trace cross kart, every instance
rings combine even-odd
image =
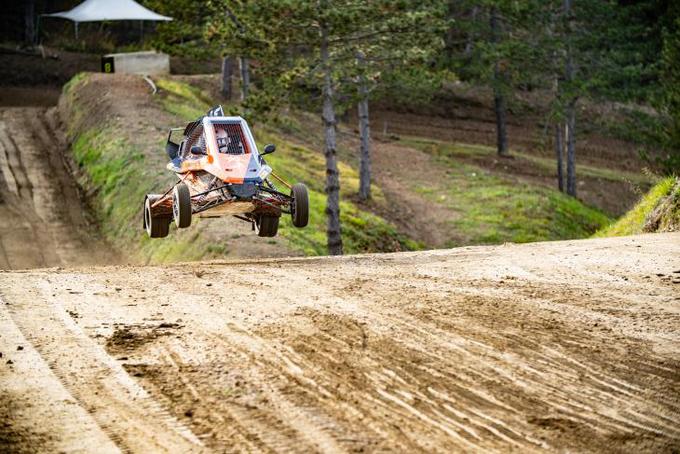
[[[281,214],[290,214],[293,226],[301,228],[308,224],[309,208],[309,198],[306,186],[301,183],[291,185],[276,175],[266,163],[263,155],[275,152],[275,146],[270,144],[259,152],[247,123],[243,118],[224,116],[222,108],[217,107],[204,116],[182,128],[173,128],[169,132],[165,150],[171,160],[166,167],[177,175],[178,181],[163,194],[147,194],[144,201],[143,226],[150,238],[167,237],[172,221],[179,228],[189,228],[194,216],[212,218],[230,215],[249,223],[260,237],[276,237]],[[271,180],[276,180],[288,189],[290,193],[280,192]]]

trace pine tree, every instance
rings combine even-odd
[[[360,170],[359,199],[364,200],[370,199],[371,173],[371,149],[369,103],[372,93],[378,89],[378,94],[393,100],[400,97],[399,93],[404,92],[404,97],[412,102],[418,96],[412,90],[417,90],[421,96],[426,92],[431,95],[439,87],[437,73],[433,70],[425,71],[413,69],[426,67],[442,47],[441,33],[444,29],[444,8],[442,2],[423,0],[406,0],[399,2],[387,0],[380,0],[366,3],[367,7],[363,12],[361,21],[352,32],[344,37],[347,49],[355,53],[356,59],[355,75],[352,79],[356,84],[356,98],[359,122],[360,142]],[[350,95],[352,90],[351,84],[349,84]]]
[[[496,148],[499,156],[507,156],[509,152],[507,129],[507,110],[514,91],[517,87],[532,78],[530,74],[533,70],[534,46],[532,42],[537,22],[536,11],[540,2],[533,0],[519,2],[512,0],[491,0],[480,2],[470,0],[454,7],[450,5],[450,13],[455,15],[457,19],[452,26],[461,29],[463,34],[457,42],[453,37],[448,37],[448,65],[463,79],[475,84],[482,84],[490,87],[493,91],[494,103],[493,107],[496,123]]]
[[[213,28],[220,31],[224,43],[241,55],[246,55],[258,61],[259,90],[250,94],[251,97],[282,101],[296,97],[305,98],[312,104],[316,101],[315,94],[321,92],[320,118],[324,133],[324,153],[326,164],[326,185],[327,246],[329,254],[338,255],[343,253],[340,218],[340,182],[337,161],[336,126],[336,86],[344,75],[343,67],[342,38],[351,33],[361,17],[362,3],[349,1],[338,2],[329,0],[269,2],[265,0],[241,2],[237,13],[242,27],[235,26],[231,19],[213,24]]]
[[[359,72],[358,81],[358,100],[357,104],[359,124],[360,140],[360,171],[359,196],[361,200],[367,200],[370,198],[371,180],[371,143],[370,130],[369,107],[369,96],[370,92],[367,79],[365,72],[365,56],[360,50],[357,54],[357,64]]]

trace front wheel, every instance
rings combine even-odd
[[[309,197],[307,187],[302,183],[298,183],[293,185],[291,193],[293,200],[291,204],[291,212],[292,222],[295,227],[301,228],[308,225],[309,217]]]
[[[173,215],[175,223],[178,228],[186,228],[190,226],[192,217],[191,197],[189,189],[184,183],[178,183],[173,190]]]
[[[279,223],[279,217],[270,215],[260,215],[257,221],[258,223],[258,235],[261,237],[274,237],[277,235]]]
[[[151,238],[162,238],[168,236],[170,220],[168,218],[154,217],[152,216],[151,207],[151,199],[146,196],[144,207],[144,227],[148,236]]]

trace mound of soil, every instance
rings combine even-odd
[[[648,232],[673,232],[680,231],[680,178],[677,178],[675,184],[668,195],[662,198],[652,212],[648,216],[645,221],[643,231]]]
[[[65,159],[66,145],[61,123],[55,109],[31,108],[0,108],[0,269],[11,269],[115,262],[115,255],[98,236],[88,211],[83,207],[81,195]]]

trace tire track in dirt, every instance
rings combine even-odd
[[[65,388],[69,390],[80,406],[86,410],[115,444],[125,452],[156,452],[171,447],[182,452],[202,452],[202,444],[191,431],[182,425],[129,376],[121,366],[85,334],[69,314],[58,304],[35,304],[24,306],[10,303],[8,310],[14,323],[38,352]],[[35,320],[50,319],[53,323],[50,335],[45,333]],[[65,358],[79,358],[78,362],[70,361]]]
[[[0,217],[0,266],[4,269],[115,262],[115,255],[92,236],[92,228],[84,218],[82,204],[74,181],[64,166],[63,157],[65,142],[58,128],[54,109],[34,108],[1,108],[0,113]]]
[[[66,452],[76,445],[85,451],[95,451],[103,453],[117,453],[119,450],[82,407],[78,405],[73,397],[64,387],[29,341],[25,338],[12,320],[6,308],[6,304],[0,297],[0,345],[13,347],[14,352],[4,351],[4,367],[0,367],[0,387],[3,391],[0,397],[0,449],[4,452]],[[67,404],[59,406],[50,405],[54,399]]]
[[[4,192],[0,199],[0,248],[3,258],[3,268],[18,268],[45,265],[50,260],[56,260],[55,255],[46,260],[45,253],[34,243],[40,244],[46,242],[45,233],[38,229],[41,224],[38,218],[30,215],[33,206],[32,189],[24,168],[19,158],[19,149],[8,131],[7,124],[3,121],[0,125],[0,191]],[[47,254],[52,256],[52,249],[47,249]]]
[[[68,358],[72,367],[49,363],[54,369],[91,368],[95,362],[116,363],[85,380],[89,390],[110,382],[113,368],[128,375],[160,409],[159,421],[173,420],[187,429],[210,451],[305,452],[395,451],[402,452],[512,451],[535,452],[562,450],[581,452],[673,451],[680,448],[680,331],[680,299],[677,285],[663,277],[680,273],[680,239],[676,233],[640,237],[474,248],[354,257],[198,263],[161,267],[113,267],[89,270],[0,273],[0,285],[16,324],[28,330],[28,314],[46,330],[31,340],[45,358]],[[56,346],[67,334],[56,315],[60,310],[80,331],[80,348]],[[64,384],[80,388],[68,372]],[[118,445],[137,450],[111,435]],[[134,402],[131,414],[145,406]],[[88,399],[73,392],[80,402]]]

